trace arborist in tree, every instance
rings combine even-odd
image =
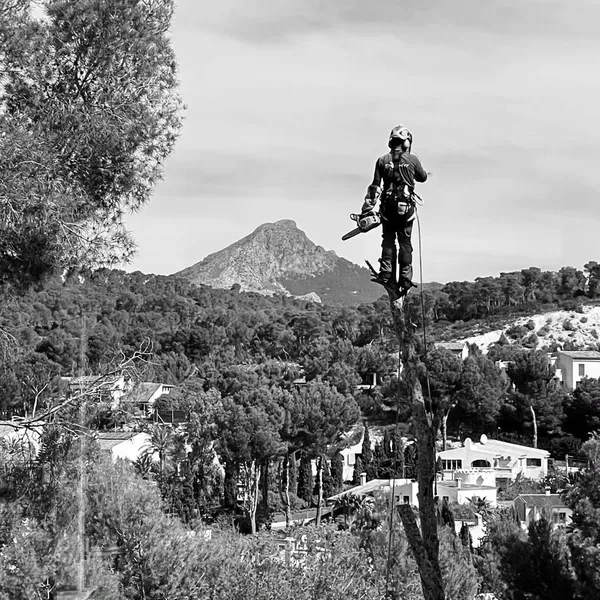
[[[379,158],[376,163],[373,181],[369,187],[363,204],[361,217],[375,212],[379,200],[382,223],[382,253],[380,261],[380,270],[376,281],[385,284],[391,280],[396,251],[396,236],[398,241],[398,286],[405,292],[415,286],[412,281],[412,251],[411,236],[415,215],[415,182],[426,182],[428,175],[417,156],[411,153],[412,135],[405,126],[399,125],[391,130],[388,143],[390,152]]]

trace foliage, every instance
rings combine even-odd
[[[0,23],[0,52],[3,86],[0,98],[0,145],[3,158],[0,168],[0,211],[1,215],[0,278],[21,284],[41,277],[54,270],[113,265],[132,255],[132,242],[122,223],[124,212],[145,205],[161,173],[163,162],[172,150],[181,122],[181,102],[177,94],[176,63],[168,35],[173,7],[171,0],[135,1],[124,2],[45,0],[43,18],[32,15],[29,1],[14,3]]]

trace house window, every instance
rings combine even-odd
[[[527,458],[526,462],[526,466],[529,467],[541,467],[542,463],[541,459],[535,458]]]
[[[442,460],[442,468],[445,470],[452,470],[461,469],[462,467],[462,461],[461,459],[457,459],[455,460]]]
[[[578,367],[578,373],[580,377],[584,377],[585,375],[585,364],[579,364]]]
[[[449,497],[447,496],[443,496],[442,499],[443,502],[449,502]]]
[[[558,515],[558,521],[561,522],[565,522],[566,520],[566,513],[564,512],[559,512]]]
[[[410,500],[409,496],[403,496],[403,502],[404,504],[408,504]]]

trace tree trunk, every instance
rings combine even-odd
[[[442,444],[442,451],[445,451],[447,446],[447,423],[449,415],[450,409],[448,409],[444,414],[441,422]]]
[[[286,528],[289,528],[291,523],[291,512],[289,491],[290,471],[289,464],[290,466],[290,454],[288,448],[280,464],[280,475],[279,480],[280,482],[279,487],[280,497],[285,510]]]
[[[398,504],[398,511],[410,546],[418,566],[422,586],[423,596],[426,600],[445,600],[439,565],[439,561],[431,561],[418,527],[413,509],[409,504]]]
[[[317,496],[316,519],[316,525],[319,526],[321,521],[321,510],[323,494],[323,476],[322,478],[323,470],[323,455],[321,454],[318,459],[317,464],[317,489],[318,493]]]
[[[535,411],[532,405],[530,403],[529,408],[532,416],[533,428],[533,447],[537,449],[538,439],[538,431],[536,415]]]
[[[255,534],[257,530],[256,523],[256,513],[258,502],[258,496],[260,484],[261,467],[255,459],[246,465],[246,486],[247,510],[251,528],[251,533]]]
[[[404,309],[405,298],[400,296],[396,288],[391,286],[385,286],[388,293],[395,331],[399,341],[401,373],[410,395],[412,410],[412,417],[415,429],[418,454],[417,469],[420,533],[412,509],[401,505],[399,511],[411,548],[419,569],[424,600],[444,600],[443,584],[439,562],[439,541],[437,527],[437,517],[433,491],[435,476],[435,441],[442,415],[426,402],[418,375],[418,359],[413,338],[414,327]]]
[[[262,496],[262,508],[264,512],[265,516],[268,515],[269,507],[268,497],[269,487],[269,465],[270,461],[267,457],[264,461],[263,471],[261,476],[262,490],[261,489]]]

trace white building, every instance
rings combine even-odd
[[[453,354],[458,357],[462,360],[465,360],[469,354],[468,345],[465,341],[451,341],[449,342],[439,342],[435,344],[436,349],[445,349],[449,351]]]
[[[595,379],[600,378],[600,352],[596,351],[559,351],[555,366],[561,371],[563,384],[569,391],[573,391],[581,380],[586,377]]]
[[[437,453],[438,458],[442,459],[443,473],[443,480],[451,480],[460,479],[465,483],[473,483],[483,485],[493,485],[497,487],[504,487],[520,474],[524,477],[539,480],[546,476],[548,471],[548,459],[550,455],[548,451],[491,439],[482,434],[479,442],[473,442],[469,437],[465,441],[463,447],[455,448]]]
[[[394,479],[376,479],[366,482],[366,476],[361,479],[361,484],[338,494],[327,499],[328,502],[335,502],[348,495],[360,497],[371,496],[375,498],[389,498],[393,493],[396,503],[409,504],[413,506],[418,506],[418,483],[414,480],[404,478]],[[488,500],[490,506],[496,506],[496,487],[492,485],[464,484],[459,480],[437,482],[435,493],[442,502],[445,498],[451,503],[466,504],[472,499],[481,499]]]
[[[143,454],[151,450],[150,435],[143,432],[96,432],[96,439],[101,449],[110,453],[114,463],[118,459],[123,459],[134,462]]]
[[[568,525],[572,520],[573,511],[566,504],[559,494],[550,494],[548,490],[545,494],[520,494],[512,502],[522,528],[526,529],[530,523],[538,520],[543,516],[549,521],[555,525],[561,527]]]
[[[449,481],[437,481],[437,495],[443,500],[447,499],[450,503],[455,502],[461,505],[466,504],[471,500],[487,500],[490,507],[495,507],[497,503],[497,489],[495,484],[489,485],[473,483],[465,483],[460,479]]]

